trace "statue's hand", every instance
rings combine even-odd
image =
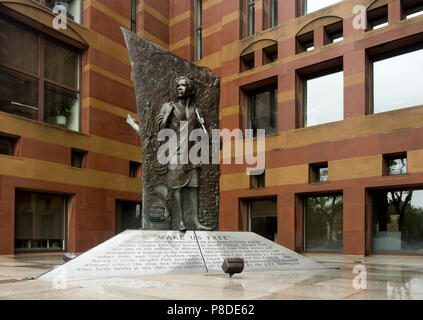
[[[126,120],[127,123],[139,134],[140,134],[140,126],[136,123],[135,119],[133,119],[128,113],[128,116]]]
[[[128,124],[132,126],[136,124],[135,119],[132,118],[131,115],[130,116],[129,113],[126,121]]]

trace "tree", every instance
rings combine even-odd
[[[310,209],[318,216],[323,219],[326,225],[326,238],[328,241],[332,240],[336,240],[336,229],[334,225],[338,214],[342,211],[342,203],[339,196],[327,196],[325,197],[317,197],[309,198],[310,203],[309,204]]]
[[[399,222],[399,230],[403,231],[402,235],[402,239],[406,238],[405,237],[405,228],[403,228],[403,224],[405,219],[407,208],[409,204],[412,199],[413,191],[391,191],[393,192],[389,192],[389,193],[391,197],[390,202],[395,210],[397,214],[399,217],[398,224]]]

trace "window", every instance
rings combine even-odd
[[[137,0],[131,0],[131,31],[135,33],[137,32]]]
[[[15,154],[15,147],[16,143],[19,138],[19,137],[14,136],[7,134],[0,133],[0,154],[2,154],[12,156]]]
[[[275,62],[278,60],[278,49],[277,44],[274,44],[274,45],[264,48],[263,49],[263,65]]]
[[[59,1],[53,0],[36,0],[39,2],[48,7],[52,9],[57,5],[65,6],[67,14],[67,17],[78,23],[81,23],[82,8],[81,4],[82,0],[63,0]]]
[[[382,28],[386,26],[388,26],[388,6],[386,5],[368,11],[367,14],[368,26],[368,30],[373,30]]]
[[[402,8],[406,19],[410,19],[419,16],[423,14],[423,2],[420,0],[402,0]]]
[[[270,22],[269,25],[271,27],[277,26],[278,24],[278,0],[270,0],[269,9]]]
[[[248,128],[254,130],[253,135],[256,136],[257,134],[257,129],[265,129],[267,135],[268,134],[277,133],[277,90],[276,86],[266,88],[257,90],[248,94]]]
[[[383,174],[386,175],[397,175],[406,174],[407,172],[407,154],[405,153],[401,153],[397,154],[383,155],[384,163]]]
[[[376,192],[372,197],[373,203],[373,252],[378,253],[402,253],[423,254],[423,190],[417,190],[397,190]]]
[[[81,168],[85,168],[86,166],[86,160],[87,152],[85,151],[72,149],[71,154],[71,165],[72,167]]]
[[[339,21],[339,22],[334,23],[325,27],[324,29],[325,33],[325,44],[327,44],[339,42],[343,40],[343,21]]]
[[[142,207],[140,203],[128,202],[120,201],[116,201],[116,208],[115,229],[115,233],[118,234],[126,230],[137,230],[141,229],[142,217]]]
[[[343,200],[342,195],[327,195],[329,196],[307,197],[304,201],[304,247],[306,251],[328,251],[341,252],[342,250],[343,232]]]
[[[248,0],[247,7],[247,36],[252,36],[255,32],[255,0]]]
[[[304,14],[308,14],[316,11],[342,1],[343,0],[302,0],[303,2],[304,10]]]
[[[260,174],[254,174],[250,175],[250,189],[260,188],[264,188],[265,186],[265,172],[264,172]]]
[[[306,78],[304,86],[305,86],[304,119],[304,127],[307,127],[342,120],[343,118],[343,71],[331,72],[321,76]]]
[[[278,24],[278,0],[264,0],[263,3],[263,29],[271,28],[277,26]]]
[[[254,53],[255,52],[251,52],[251,53],[241,56],[240,59],[241,66],[240,67],[240,72],[243,72],[254,69],[255,64]]]
[[[300,53],[314,50],[314,32],[312,31],[301,35],[297,36],[296,41],[296,53],[298,54]]]
[[[137,162],[130,161],[129,170],[129,177],[136,178],[140,178],[141,174],[140,170],[141,166],[141,164]]]
[[[255,34],[255,16],[256,0],[240,0],[240,11],[241,15],[240,20],[240,37],[242,38],[251,36]],[[263,11],[263,28],[266,29],[266,22],[264,10]]]
[[[268,239],[277,242],[277,198],[268,198],[270,199],[265,199],[249,200],[247,204],[248,216],[248,230],[256,233]]]
[[[320,182],[324,182],[328,181],[328,164],[326,161],[325,163],[311,164],[309,168],[309,182],[312,183]]]
[[[419,66],[423,66],[423,49],[419,50],[390,57],[384,59],[374,60],[373,65],[373,113],[379,113],[414,106],[423,105],[423,91],[420,89],[423,82],[423,74]]]
[[[79,85],[80,55],[78,51],[42,34],[36,33],[23,26],[19,26],[11,21],[0,18],[0,37],[4,39],[0,53],[0,111],[6,112],[31,119],[45,122],[77,131],[79,130],[79,98],[80,94]],[[40,64],[40,57],[44,58]]]
[[[15,251],[36,250],[52,250],[57,251],[62,250],[66,250],[65,240],[66,220],[66,209],[67,197],[62,195],[57,195],[51,194],[20,191],[16,191],[15,200]]]
[[[0,154],[9,155],[13,155],[14,145],[14,141],[8,138],[1,136],[0,137]]]
[[[195,15],[195,56],[196,60],[198,60],[202,59],[202,0],[196,0],[195,5],[195,10],[196,14]]]

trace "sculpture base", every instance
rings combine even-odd
[[[323,266],[280,245],[251,232],[186,231],[188,232],[163,231],[127,230],[63,265],[39,277],[39,279],[53,280],[58,278],[65,279],[83,279],[138,275],[159,274],[203,273],[208,272],[222,272],[222,264],[225,258],[239,257],[244,259],[245,267],[244,272],[252,271],[305,269],[323,269]]]

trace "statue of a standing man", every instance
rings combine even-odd
[[[186,77],[179,77],[177,80],[177,100],[173,102],[164,103],[156,119],[159,130],[166,128],[171,129],[176,133],[179,146],[176,151],[170,158],[168,165],[167,182],[167,186],[169,193],[169,208],[172,212],[173,217],[177,222],[177,229],[183,231],[187,229],[185,225],[187,218],[191,218],[194,223],[196,230],[212,230],[199,222],[199,201],[198,197],[200,165],[193,165],[188,158],[188,164],[183,164],[182,158],[184,153],[183,146],[186,142],[188,146],[188,154],[192,143],[188,141],[181,141],[180,132],[184,129],[188,129],[188,136],[192,129],[200,128],[202,124],[202,118],[200,118],[198,111],[192,100],[194,93],[193,81]],[[187,126],[187,128],[181,128],[181,126]]]

